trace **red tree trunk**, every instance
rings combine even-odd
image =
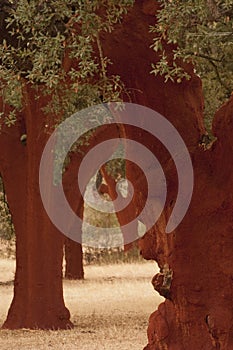
[[[26,91],[25,95],[27,106],[22,114],[18,115],[18,122],[10,128],[3,126],[0,137],[1,152],[0,157],[0,169],[3,179],[16,233],[16,269],[14,287],[14,296],[3,328],[13,329],[22,328],[63,329],[71,327],[70,314],[64,304],[62,285],[62,279],[63,237],[53,225],[45,212],[39,193],[39,167],[42,151],[47,138],[45,131],[45,126],[48,122],[41,111],[44,101],[34,99],[33,91]],[[20,138],[23,134],[27,134],[27,145],[22,144]]]
[[[18,115],[17,123],[10,128],[3,125],[0,137],[0,172],[3,178],[8,202],[16,232],[16,270],[14,286],[14,296],[3,328],[14,329],[22,328],[63,329],[72,327],[70,320],[70,313],[64,304],[62,284],[62,268],[64,237],[51,222],[44,208],[39,191],[39,169],[42,152],[55,122],[53,116],[46,117],[41,110],[47,103],[46,98],[35,99],[34,91],[29,88],[25,93],[26,106],[22,113]],[[63,180],[65,193],[72,208],[77,211],[81,195],[76,185],[78,169],[80,158],[73,154],[69,165],[70,173],[66,171]],[[98,129],[86,150],[106,139],[117,137],[118,130],[114,124],[106,136],[106,127]],[[96,168],[90,168],[86,175],[88,180],[95,172]],[[20,139],[23,134],[27,134],[27,144],[23,144]],[[48,159],[48,171],[53,171],[52,167],[53,159]],[[109,150],[109,154],[112,154],[113,150]],[[0,109],[3,110],[2,101]],[[48,184],[48,192],[50,184]]]
[[[155,350],[165,348],[174,350],[187,349],[221,349],[228,350],[233,349],[233,309],[232,305],[233,291],[232,279],[233,271],[233,247],[232,214],[233,207],[231,190],[233,182],[232,173],[232,141],[231,136],[233,120],[233,98],[217,113],[215,121],[215,133],[218,139],[209,151],[197,150],[193,158],[193,162],[196,180],[191,205],[183,221],[169,239],[164,232],[165,226],[160,223],[161,228],[157,227],[154,238],[146,235],[142,244],[143,255],[158,261],[161,268],[167,263],[173,271],[173,277],[169,293],[169,297],[150,318],[148,333],[149,343],[146,350]],[[152,282],[156,290],[163,294],[161,275],[155,275]],[[153,252],[151,249],[153,241]]]
[[[87,142],[85,141],[82,146],[79,146],[78,151],[70,153],[70,160],[63,177],[63,186],[66,197],[72,209],[81,220],[83,219],[84,205],[84,201],[78,187],[77,179],[77,175],[79,171],[79,168],[86,154],[99,143],[109,138],[118,138],[118,130],[115,124],[110,127],[103,126],[95,131]],[[81,221],[79,226],[74,228],[77,232],[77,237],[73,237],[74,240],[67,238],[65,240],[65,259],[66,263],[65,272],[65,277],[69,279],[84,279],[83,254],[81,242],[82,240],[82,224]],[[87,184],[98,169],[93,163],[93,167],[90,166],[85,175]],[[109,157],[114,151],[114,149],[109,148]],[[72,222],[68,224],[71,228],[73,224]],[[105,133],[107,129],[109,133]]]
[[[218,140],[209,151],[200,147],[201,135],[205,133],[203,125],[203,100],[200,80],[193,74],[192,66],[184,66],[191,76],[190,81],[184,81],[180,84],[168,82],[165,84],[162,77],[156,77],[151,74],[151,63],[159,59],[150,47],[154,37],[148,33],[148,25],[154,25],[156,5],[154,1],[137,1],[124,20],[109,37],[107,34],[103,38],[104,53],[112,60],[111,73],[119,73],[127,88],[132,88],[131,101],[148,107],[164,115],[176,128],[187,145],[193,161],[195,184],[191,205],[184,219],[175,231],[169,234],[165,233],[166,224],[176,200],[178,182],[175,167],[170,155],[154,137],[143,130],[143,119],[141,130],[125,126],[125,136],[132,139],[148,147],[159,160],[166,175],[168,191],[166,204],[163,212],[156,225],[146,233],[140,244],[144,258],[156,260],[162,272],[154,277],[152,281],[154,288],[167,299],[150,318],[148,330],[148,346],[144,349],[151,350],[166,349],[170,350],[203,349],[208,350],[221,349],[228,350],[233,349],[233,287],[232,278],[233,274],[232,187],[232,127],[233,99],[220,111],[215,120],[215,130]],[[146,191],[145,181],[141,181],[138,167],[131,163],[127,163],[127,177],[133,184],[138,185],[133,201],[137,209],[141,210]],[[168,45],[166,49],[172,60],[172,48]],[[153,216],[153,209],[149,215]],[[130,158],[130,149],[127,154]]]
[[[67,238],[65,241],[65,259],[66,263],[65,272],[65,278],[76,280],[74,279],[80,280],[84,279],[83,257],[82,245],[81,244],[71,240],[71,239]]]
[[[78,217],[79,216],[82,220],[83,218],[84,202],[80,192],[77,189],[77,177],[78,169],[81,163],[84,152],[84,149],[79,149],[76,153],[72,153],[70,160],[63,177],[63,188],[70,205]],[[70,279],[76,279],[80,280],[84,279],[83,256],[82,246],[81,242],[82,232],[82,225],[81,223],[75,227],[77,234],[80,238],[78,242],[66,237],[64,242],[65,266],[65,278]],[[67,224],[72,226],[72,223]]]

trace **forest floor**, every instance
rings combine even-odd
[[[0,330],[0,350],[24,349],[43,350],[47,349],[103,350],[142,350],[147,343],[147,328],[149,316],[163,300],[154,290],[150,282],[152,277],[159,271],[156,264],[151,262],[143,263],[119,264],[102,266],[92,265],[85,267],[85,281],[72,281],[64,280],[64,295],[66,304],[71,313],[71,318],[75,326],[73,330],[65,331],[38,331],[24,330],[14,331]],[[4,321],[12,299],[14,270],[15,264],[14,260],[0,258],[0,323]]]

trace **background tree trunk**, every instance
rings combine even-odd
[[[99,143],[109,138],[118,138],[118,128],[114,124],[109,127],[105,126],[98,128],[88,141],[79,147],[77,151],[70,154],[70,160],[63,177],[63,186],[66,197],[72,209],[81,220],[83,220],[84,206],[84,201],[78,187],[77,176],[81,164],[85,155]],[[66,263],[65,272],[65,277],[69,279],[84,279],[83,254],[81,242],[82,232],[82,223],[74,229],[77,231],[77,237],[72,237],[76,240],[65,238],[65,259]],[[88,183],[93,175],[94,176],[98,168],[93,164],[85,175]],[[109,157],[114,151],[114,149],[109,149]],[[73,222],[67,224],[71,229]],[[107,129],[108,133],[105,133]]]
[[[82,245],[81,244],[71,240],[68,238],[66,238],[65,243],[65,259],[66,263],[65,272],[65,278],[74,280],[76,279],[80,280],[84,279],[83,257]]]
[[[78,170],[82,160],[82,154],[84,154],[84,149],[80,149],[76,152],[71,154],[70,161],[66,169],[65,173],[63,177],[63,188],[69,203],[71,207],[76,214],[81,219],[83,219],[84,203],[83,198],[81,194],[77,189],[78,184],[77,179]],[[67,237],[65,239],[64,243],[65,265],[65,278],[74,280],[76,279],[80,280],[84,279],[83,256],[82,246],[81,242],[82,232],[82,223],[74,228],[77,232],[77,238],[79,235],[80,240],[75,241]],[[74,223],[67,223],[71,228]]]

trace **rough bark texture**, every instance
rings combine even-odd
[[[193,159],[196,180],[192,201],[188,213],[171,240],[173,245],[169,255],[165,260],[166,254],[159,252],[159,246],[164,248],[166,236],[158,230],[156,236],[160,235],[159,243],[155,241],[153,252],[150,248],[152,239],[148,234],[142,243],[143,254],[158,261],[161,267],[167,262],[173,271],[173,277],[169,294],[169,299],[159,307],[158,311],[151,315],[148,331],[149,343],[147,349],[223,349],[227,350],[233,349],[233,314],[232,301],[233,293],[232,280],[233,270],[232,197],[232,164],[231,160],[232,142],[230,137],[233,112],[233,98],[216,114],[214,125],[214,131],[218,139],[209,151],[197,151]],[[153,278],[153,283],[157,290],[161,291],[162,282],[158,275]]]
[[[24,93],[27,104],[22,114],[18,115],[18,122],[10,128],[3,126],[0,137],[0,169],[3,179],[16,233],[16,269],[14,287],[14,296],[3,328],[15,329],[20,328],[38,328],[47,329],[70,328],[72,325],[69,312],[64,304],[62,285],[62,274],[63,238],[51,222],[44,209],[39,192],[39,164],[44,145],[48,136],[45,132],[47,121],[40,109],[46,101],[34,99],[34,92],[29,89]],[[23,134],[27,134],[27,145],[22,144],[20,138]]]
[[[150,318],[148,330],[148,344],[145,349],[150,350],[166,349],[171,350],[223,349],[228,350],[233,349],[233,312],[232,308],[233,292],[233,285],[232,281],[233,271],[232,168],[232,131],[233,99],[219,111],[215,119],[214,130],[218,139],[209,151],[202,149],[199,143],[201,135],[205,133],[203,125],[203,99],[200,79],[193,74],[192,66],[185,66],[192,78],[180,84],[164,83],[163,78],[150,75],[151,63],[157,60],[156,54],[149,47],[153,39],[148,33],[148,25],[154,23],[154,12],[157,4],[152,1],[136,1],[135,6],[112,34],[103,38],[104,53],[110,57],[113,63],[111,72],[120,74],[127,88],[131,89],[131,101],[154,109],[171,121],[185,141],[192,157],[195,179],[193,198],[188,212],[176,231],[169,234],[165,233],[166,224],[176,199],[177,189],[177,177],[175,168],[171,158],[162,145],[147,133],[133,128],[125,127],[126,136],[146,145],[158,158],[166,175],[168,186],[168,194],[164,211],[157,223],[144,237],[140,242],[142,254],[146,259],[156,260],[162,271],[152,279],[153,286],[167,299]],[[136,190],[133,200],[139,211],[143,201],[140,194],[145,192],[145,183],[141,180],[138,169],[135,165],[127,163],[127,177],[135,185],[144,190]],[[172,47],[167,46],[168,53],[172,51]]]

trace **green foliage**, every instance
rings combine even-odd
[[[116,181],[119,181],[121,179],[126,178],[126,168],[125,151],[124,144],[121,143],[116,150],[112,156],[113,159],[111,159],[105,164],[105,168],[108,174],[112,176]]]
[[[83,253],[84,261],[85,265],[108,265],[112,264],[133,263],[138,262],[145,263],[145,261],[140,254],[140,253],[139,249],[135,246],[126,252],[125,252],[123,247],[104,249],[98,248],[84,247],[83,249]]]
[[[152,46],[155,51],[159,53],[161,58],[159,62],[152,65],[153,68],[152,73],[164,75],[166,81],[169,79],[178,83],[184,78],[189,78],[181,65],[181,61],[194,63],[196,72],[202,79],[205,98],[205,110],[207,127],[210,127],[211,120],[215,111],[231,94],[233,87],[233,0],[224,1],[214,0],[188,0],[184,1],[178,0],[158,0],[161,4],[161,8],[158,12],[156,25],[150,28],[151,32],[155,33],[155,38]],[[174,45],[173,53],[174,60],[167,56],[165,49],[165,42]]]
[[[134,0],[100,0],[84,1],[64,0],[33,1],[21,0],[15,1],[13,0],[3,7],[4,19],[0,36],[0,92],[5,103],[11,106],[12,110],[8,114],[1,112],[8,126],[15,124],[17,112],[23,108],[25,104],[23,91],[25,85],[29,83],[34,87],[43,86],[43,94],[51,97],[44,110],[47,115],[58,116],[54,121],[55,128],[61,120],[91,105],[109,101],[118,101],[124,87],[119,76],[107,76],[107,70],[110,63],[108,58],[104,56],[101,45],[100,35],[104,32],[111,32],[115,24],[121,21],[122,16],[126,13],[129,6],[133,5]],[[89,141],[85,135],[74,146],[72,150]],[[80,121],[79,129],[85,128],[85,116]],[[94,117],[99,117],[97,112]],[[69,162],[68,158],[64,166]],[[38,93],[42,93],[40,88]]]
[[[14,229],[11,217],[11,212],[10,214],[9,208],[7,203],[7,199],[5,195],[5,192],[3,184],[1,177],[0,178],[0,218],[1,216],[0,225],[0,239],[11,240],[14,236]]]
[[[124,157],[120,158],[120,157],[108,161],[106,164],[106,169],[108,174],[110,175],[117,181],[121,179],[126,177],[126,162]]]
[[[24,106],[23,93],[24,85],[30,83],[35,86],[43,85],[44,94],[52,96],[52,100],[47,109],[64,118],[75,110],[89,106],[99,101],[101,95],[103,101],[118,100],[120,92],[123,87],[118,76],[108,77],[106,73],[110,61],[103,54],[100,41],[100,34],[104,31],[111,31],[114,25],[121,20],[122,16],[133,3],[133,0],[91,0],[80,1],[68,0],[54,0],[42,1],[12,0],[3,5],[3,17],[0,39],[0,69],[1,93],[6,103],[12,106],[14,110],[19,110]]]
[[[119,228],[119,224],[115,213],[113,213],[101,212],[92,207],[91,207],[86,204],[85,205],[85,222],[86,222],[90,225],[95,226],[96,228],[100,227],[109,228]]]

